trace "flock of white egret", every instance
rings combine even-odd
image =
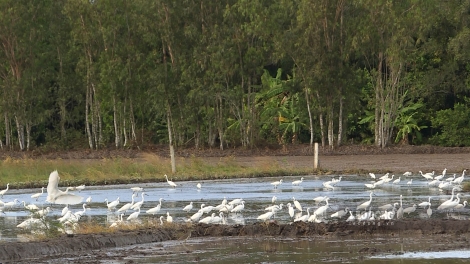
[[[335,188],[341,183],[342,177],[330,179],[322,183],[323,190],[332,195],[315,196],[314,192],[310,201],[299,201],[294,197],[290,200],[284,199],[278,203],[278,198],[274,195],[270,200],[270,205],[263,209],[255,209],[259,212],[256,221],[267,221],[271,219],[278,219],[279,214],[284,214],[284,219],[290,222],[327,222],[332,220],[339,221],[360,221],[401,219],[423,208],[428,217],[432,217],[433,207],[432,208],[433,198],[429,197],[426,201],[406,207],[403,204],[403,195],[397,196],[394,202],[382,205],[374,200],[376,190],[388,186],[409,186],[413,184],[411,177],[416,177],[410,172],[406,172],[398,178],[387,173],[380,177],[373,173],[369,173],[370,181],[364,183],[364,190],[369,190],[369,199],[352,206],[342,206],[339,200],[333,207],[330,202],[334,200]],[[15,199],[9,202],[0,201],[0,209],[3,214],[15,206],[22,206],[31,213],[30,217],[16,226],[20,228],[31,228],[37,225],[44,225],[44,219],[52,210],[52,205],[65,205],[55,220],[65,226],[76,227],[81,217],[87,213],[87,205],[93,201],[91,196],[86,199],[73,191],[83,191],[86,186],[67,187],[65,191],[60,190],[58,186],[60,178],[56,170],[50,174],[46,194],[44,186],[40,192],[32,194],[31,198],[37,201],[45,196],[45,205],[41,207]],[[162,205],[163,198],[159,198],[156,206],[144,209],[147,195],[143,187],[131,187],[128,192],[131,201],[121,203],[120,197],[128,195],[121,192],[119,197],[114,200],[94,201],[95,204],[103,204],[109,213],[117,215],[117,220],[108,224],[112,229],[127,223],[138,222],[142,213],[152,217],[157,216],[161,224],[174,222],[173,217]],[[209,205],[205,201],[200,201],[200,205],[196,205],[196,201],[190,201],[179,210],[186,215],[182,221],[186,222],[212,224],[226,224],[228,215],[243,215],[247,201],[241,198],[228,200],[225,196],[219,204]],[[454,210],[460,210],[467,205],[467,201],[460,201],[462,195],[458,193],[465,178],[465,169],[459,177],[455,175],[446,178],[446,169],[440,174],[419,172],[419,176],[423,177],[426,181],[428,186],[445,190],[452,190],[451,198],[433,208],[438,211],[447,212]],[[272,189],[279,191],[287,182],[280,178],[280,180],[268,183]],[[298,188],[304,183],[305,177],[291,181],[291,188]],[[181,185],[169,180],[167,175],[164,176],[170,188],[180,189]],[[69,205],[82,204],[81,209],[77,211],[70,210]],[[1,198],[8,192],[9,184],[7,184],[6,189],[0,191]],[[203,190],[201,183],[197,183],[195,187],[199,191]]]

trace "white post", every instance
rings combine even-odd
[[[314,168],[315,170],[318,169],[319,166],[318,161],[318,143],[314,143]]]

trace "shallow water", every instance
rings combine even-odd
[[[216,206],[226,197],[228,201],[237,198],[242,198],[246,201],[244,212],[237,214],[230,213],[227,217],[227,224],[245,224],[257,222],[256,217],[265,212],[264,208],[272,204],[271,200],[273,196],[277,197],[276,204],[282,203],[286,204],[293,201],[293,197],[301,203],[305,214],[308,207],[314,210],[325,203],[317,204],[311,199],[320,196],[328,196],[330,205],[327,215],[347,207],[353,210],[360,204],[369,200],[369,190],[364,185],[370,178],[363,176],[343,175],[342,181],[333,190],[322,187],[324,181],[331,180],[332,176],[304,176],[304,182],[299,186],[292,186],[291,182],[301,177],[252,178],[210,181],[202,181],[202,187],[199,191],[196,187],[197,182],[178,182],[179,186],[175,189],[171,188],[166,182],[160,183],[138,185],[145,188],[144,204],[139,219],[157,218],[168,213],[173,216],[174,222],[183,222],[200,208],[201,204]],[[414,176],[412,186],[405,185],[407,180],[402,179],[400,185],[387,184],[375,189],[372,204],[372,211],[382,204],[400,202],[399,197],[402,193],[404,208],[427,200],[432,195],[431,203],[434,210],[432,217],[447,217],[446,212],[439,212],[435,210],[439,204],[450,198],[450,192],[428,187],[426,180],[420,176]],[[349,254],[331,245],[323,247],[316,247],[317,242],[313,242],[306,240],[284,242],[286,241],[275,240],[276,254],[265,254],[256,242],[251,243],[245,242],[238,246],[240,254],[236,254],[233,261],[244,261],[243,256],[248,255],[250,259],[259,256],[259,260],[252,262],[278,262],[286,263],[291,258],[306,258],[324,256],[335,261],[330,255]],[[132,192],[129,188],[137,185],[119,185],[117,186],[99,186],[87,187],[81,192],[74,193],[85,198],[92,196],[92,202],[88,205],[89,209],[80,221],[96,221],[104,225],[108,225],[117,220],[118,216],[116,212],[107,210],[105,199],[111,201],[119,197],[121,202],[117,209],[131,200]],[[29,239],[15,226],[28,218],[29,213],[24,209],[22,204],[18,204],[0,216],[1,241],[20,241]],[[24,202],[36,204],[40,207],[49,206],[44,203],[45,193],[37,202],[29,197],[41,189],[33,190],[9,190],[1,201],[7,202],[17,199]],[[156,216],[148,215],[144,211],[157,205],[159,198],[164,198],[161,211]],[[292,222],[286,208],[276,214],[276,219],[280,222]],[[424,209],[418,208],[415,212],[404,216],[411,218],[428,218]],[[53,210],[48,217],[55,220],[60,216],[63,206],[54,205]],[[457,212],[452,213],[451,217],[463,219],[467,219],[469,215],[467,208]],[[191,201],[194,201],[194,208],[189,214],[181,210]],[[283,178],[284,182],[276,189],[269,183]],[[82,205],[69,206],[74,212],[82,210]],[[395,261],[389,256],[385,255],[379,261]],[[225,255],[222,244],[221,248],[213,249],[220,254]],[[204,244],[206,240],[194,243],[194,246]],[[229,256],[233,248],[225,250]],[[135,201],[140,201],[142,196],[140,195]],[[268,256],[272,259],[260,260]],[[170,259],[169,263],[179,263]]]

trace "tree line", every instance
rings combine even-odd
[[[363,143],[384,147],[394,144],[430,144],[450,146],[470,146],[469,76],[470,68],[470,1],[412,0],[298,0],[225,0],[221,1],[203,0],[62,0],[24,1],[2,0],[0,4],[0,140],[0,148],[10,150],[27,150],[40,147],[56,149],[124,147],[133,147],[164,143],[177,146],[212,147],[225,148],[235,146],[251,147],[264,144],[288,144],[321,142],[322,146],[334,147],[342,144]]]

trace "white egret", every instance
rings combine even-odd
[[[295,198],[294,196],[293,199],[293,203],[296,208],[300,211],[302,212],[303,210],[301,205],[300,202],[298,202]]]
[[[244,210],[244,201],[242,201],[241,204],[240,204],[233,208],[230,212],[234,213],[238,213]]]
[[[332,216],[329,217],[334,218],[341,218],[345,216],[349,211],[349,208],[345,208],[345,209],[338,211],[330,215]]]
[[[411,186],[412,184],[412,179],[410,179],[407,183],[408,186]]]
[[[196,187],[198,188],[196,189],[201,189],[202,187],[201,183],[197,183]]]
[[[369,207],[372,201],[372,198],[373,192],[370,192],[370,197],[369,201],[367,201],[357,206],[357,210],[367,209],[367,207]]]
[[[45,208],[40,210],[34,213],[36,214],[40,217],[42,217],[48,214],[48,213],[52,211],[53,210],[49,207],[47,207]]]
[[[46,188],[42,187],[41,190],[41,192],[40,193],[36,193],[32,195],[31,194],[31,198],[36,199],[34,200],[38,201],[39,197],[43,195],[44,193],[44,189]]]
[[[231,205],[235,205],[234,206],[241,204],[241,202],[244,200],[240,198],[236,198],[238,199],[235,199],[231,201],[227,204]]]
[[[449,200],[440,205],[437,209],[440,210],[451,209],[457,206],[460,202],[460,194],[459,192],[456,196],[456,199],[451,201]]]
[[[160,219],[160,225],[163,225],[163,220],[164,216],[160,216],[159,221]]]
[[[210,216],[208,216],[198,221],[200,223],[208,224],[212,222],[212,220],[215,215],[215,213],[211,213],[213,214]]]
[[[139,207],[136,212],[134,212],[128,216],[127,221],[129,221],[134,220],[138,218],[140,214],[140,209],[141,211],[140,207]]]
[[[9,183],[7,183],[6,189],[0,191],[0,195],[2,199],[4,195],[9,189]]]
[[[301,184],[303,182],[304,178],[305,177],[301,177],[301,179],[299,180],[294,181],[293,180],[292,185],[297,186]]]
[[[208,213],[211,212],[214,208],[214,206],[205,206],[203,209],[202,206],[200,210],[204,213]]]
[[[404,174],[403,172],[403,176],[407,177],[412,176],[412,172],[408,171],[407,170]]]
[[[294,217],[294,209],[291,204],[292,203],[288,203],[287,205],[289,214],[291,218]]]
[[[389,174],[388,172],[379,178],[382,180],[384,180],[388,178]]]
[[[68,211],[67,211],[65,215],[59,218],[58,219],[59,222],[62,223],[66,221],[71,217],[72,213],[70,210]]]
[[[409,214],[415,211],[417,206],[415,205],[417,204],[413,204],[413,206],[405,208],[404,210],[403,208],[403,213],[405,213]]]
[[[215,215],[214,216],[211,221],[212,224],[219,224],[224,222],[225,221],[224,219],[224,215],[221,211],[219,214],[219,216]]]
[[[334,186],[333,186],[331,181],[327,181],[322,183],[323,187],[327,188],[328,189],[334,189]]]
[[[466,208],[467,202],[468,201],[464,201],[463,204],[460,204],[460,203],[455,206],[454,209],[455,209],[459,210],[464,208],[465,206]]]
[[[120,199],[118,196],[118,198],[110,203],[109,203],[107,199],[105,199],[105,202],[107,206],[109,211],[116,209],[117,205],[119,205],[120,201],[118,200]]]
[[[168,176],[166,174],[164,175],[166,179],[168,184],[172,187],[174,188],[177,187],[177,184],[172,181],[168,180]]]
[[[149,214],[155,215],[156,214],[161,210],[161,207],[163,198],[160,198],[159,200],[159,204],[156,206],[152,208],[147,210],[146,213]]]
[[[4,208],[8,208],[12,209],[11,208],[18,203],[18,199],[14,199],[13,201],[4,203],[3,206]]]
[[[274,204],[277,199],[276,195],[275,197],[274,195],[271,200],[273,204]]]
[[[335,186],[340,182],[341,182],[342,178],[342,176],[338,176],[340,177],[337,179],[334,178],[330,181],[332,181],[332,185]]]
[[[43,219],[33,218],[32,217],[25,220],[16,226],[18,228],[26,229],[35,228],[39,227],[39,226],[44,224]]]
[[[183,211],[186,211],[188,213],[192,210],[193,206],[193,202],[191,201],[189,205],[186,205],[183,209]]]
[[[74,188],[69,188],[64,192],[60,190],[59,191],[58,184],[60,179],[57,169],[50,174],[47,189],[47,197],[46,201],[51,203],[60,204],[77,204],[82,202],[83,198],[83,197],[68,193],[68,190]]]
[[[445,181],[452,182],[454,182],[452,181],[456,178],[456,174],[454,172],[453,176],[446,178]]]
[[[400,195],[400,206],[398,210],[397,211],[397,219],[399,219],[403,218],[403,212],[402,199],[402,195]]]
[[[423,207],[424,208],[430,205],[431,203],[430,202],[432,197],[429,197],[428,202],[422,202],[419,204],[418,205],[419,207]]]
[[[326,204],[318,208],[314,211],[314,214],[318,216],[322,215],[323,216],[325,212],[326,212],[329,207],[329,203],[328,202],[329,198],[328,198],[326,199],[325,200]]]
[[[393,174],[391,178],[386,177],[388,178],[384,179],[384,182],[387,183],[393,180],[394,176]]]
[[[27,206],[25,201],[22,201],[24,208],[25,208],[30,211],[35,211],[39,210],[39,207],[38,206],[34,204],[28,204]]]
[[[79,191],[80,193],[84,188],[85,190],[85,185],[83,184],[81,185],[80,185],[74,188],[75,189]]]
[[[441,210],[442,209],[447,208],[446,205],[451,202],[453,201],[455,190],[458,188],[454,187],[452,190],[452,194],[450,199],[443,202],[437,209],[437,210]]]
[[[266,221],[270,219],[274,214],[274,210],[272,210],[270,211],[265,213],[258,216],[257,219],[258,220]]]
[[[375,183],[371,184],[372,183],[367,183],[365,184],[364,184],[367,188],[372,189],[374,189],[376,187]]]
[[[394,180],[392,183],[395,184],[399,184],[401,180],[401,175],[399,178]]]
[[[438,188],[441,189],[447,189],[451,187],[452,187],[452,183],[449,181],[443,181],[439,183]]]
[[[466,170],[467,169],[464,169],[461,176],[457,178],[456,178],[452,181],[454,184],[458,184],[459,185],[463,182]]]
[[[427,211],[426,212],[429,218],[431,217],[432,213],[431,205],[429,205]]]
[[[127,211],[128,209],[129,211],[134,204],[134,198],[138,195],[135,193],[133,193],[131,197],[131,202],[129,203],[124,204],[122,207],[117,210],[117,212],[123,212],[125,214]]]
[[[85,203],[83,203],[82,208],[83,206],[83,210],[81,211],[77,211],[79,212],[74,213],[74,216],[78,219],[80,219],[81,216],[86,213],[86,208],[87,204]]]
[[[168,213],[170,212],[167,212],[167,216],[166,220],[168,223],[172,223],[173,221],[173,217]]]
[[[273,185],[275,189],[281,184],[282,184],[282,180],[283,182],[282,178],[281,180],[273,182],[271,182],[271,185]]]
[[[349,211],[350,216],[348,217],[346,221],[349,222],[351,222],[355,220],[356,219],[352,212],[353,211]]]
[[[299,221],[303,222],[307,222],[308,218],[309,220],[310,215],[309,210],[311,208],[307,208],[307,213],[306,215],[302,215],[299,217],[295,219],[294,218],[294,222],[299,222]]]
[[[397,203],[392,204],[394,205],[390,204],[386,204],[379,207],[377,208],[381,211],[387,211],[391,210],[397,206],[399,204]]]
[[[282,203],[278,205],[273,205],[266,208],[265,207],[265,211],[273,211],[275,213],[279,211],[280,210],[282,210],[283,205]]]
[[[69,212],[69,205],[68,204],[62,209],[61,214],[61,216],[64,216],[67,212],[68,210]]]
[[[143,205],[144,201],[144,195],[148,195],[144,192],[142,192],[141,195],[142,198],[141,201],[134,203],[131,207],[131,209],[136,210],[136,209],[141,207]]]
[[[372,179],[376,179],[376,178],[375,174],[370,172],[369,175]]]
[[[110,225],[110,228],[115,228],[119,226],[121,224],[122,224],[123,219],[122,219],[124,214],[120,214],[120,220],[118,217],[118,220],[114,222]]]
[[[329,197],[325,196],[320,196],[312,199],[317,203],[317,204],[323,201]]]
[[[200,218],[203,214],[204,213],[200,210],[194,214],[190,217],[190,221],[194,222],[199,220]]]
[[[130,188],[133,192],[134,193],[142,192],[144,189],[141,187],[132,187]]]
[[[422,175],[420,176],[422,176],[427,179],[429,180],[434,178],[435,171],[434,173],[434,171],[431,173],[427,172],[429,173],[422,174],[424,173],[421,171],[418,172]]]
[[[92,201],[92,197],[90,196],[86,199],[86,203],[91,203]]]

